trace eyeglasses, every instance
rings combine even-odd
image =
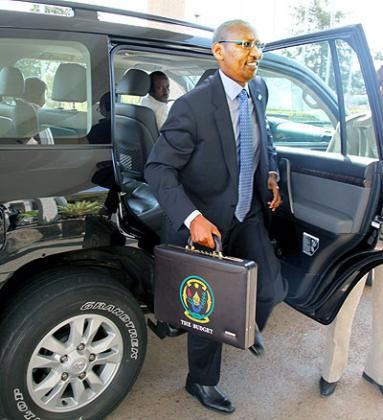
[[[264,49],[266,44],[258,41],[252,41],[234,40],[223,40],[218,42],[219,43],[232,43],[236,45],[243,47],[241,48],[249,49],[249,50],[255,47],[256,47],[258,51],[262,52]]]

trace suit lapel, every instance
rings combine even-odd
[[[265,113],[261,112],[261,108],[263,108],[263,102],[264,100],[262,92],[256,86],[255,87],[253,82],[250,82],[248,86],[249,86],[250,94],[251,97],[253,102],[256,114],[260,135],[260,141],[263,145],[266,138],[266,130],[265,123],[264,114]]]
[[[263,165],[267,161],[266,148],[267,136],[266,132],[265,117],[263,110],[263,104],[265,99],[262,91],[256,86],[254,81],[251,81],[248,86],[249,86],[250,95],[252,99],[254,105],[259,131],[260,160],[260,164]]]
[[[233,180],[236,190],[238,187],[238,173],[239,171],[237,159],[237,153],[235,140],[231,117],[224,89],[218,71],[217,71],[211,80],[213,92],[212,99],[213,97],[213,103],[216,108],[214,114],[216,125],[218,129],[221,141],[224,158],[230,174]]]

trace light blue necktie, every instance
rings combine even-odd
[[[251,117],[249,112],[248,95],[246,90],[243,88],[239,95],[240,101],[239,134],[239,167],[240,171],[239,176],[239,188],[238,192],[239,196],[235,212],[236,218],[241,222],[244,220],[250,208],[252,199],[253,191],[254,163],[254,150]]]

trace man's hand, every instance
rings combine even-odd
[[[273,195],[273,200],[270,202],[268,202],[269,208],[273,211],[274,211],[279,207],[282,202],[280,193],[277,181],[277,177],[275,173],[270,173],[268,179],[268,189],[272,191]]]
[[[194,218],[190,224],[190,231],[192,242],[207,247],[214,249],[215,247],[215,243],[213,238],[213,234],[221,238],[221,235],[217,227],[210,222],[206,218],[201,215],[199,215]]]

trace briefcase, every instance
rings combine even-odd
[[[229,344],[242,349],[246,349],[254,344],[256,325],[255,315],[256,305],[257,269],[255,262],[222,255],[220,251],[208,252],[199,250],[190,245],[185,248],[177,246],[161,244],[155,247],[155,277],[154,312],[157,319],[166,322],[175,327],[180,327],[188,331],[210,339]]]

